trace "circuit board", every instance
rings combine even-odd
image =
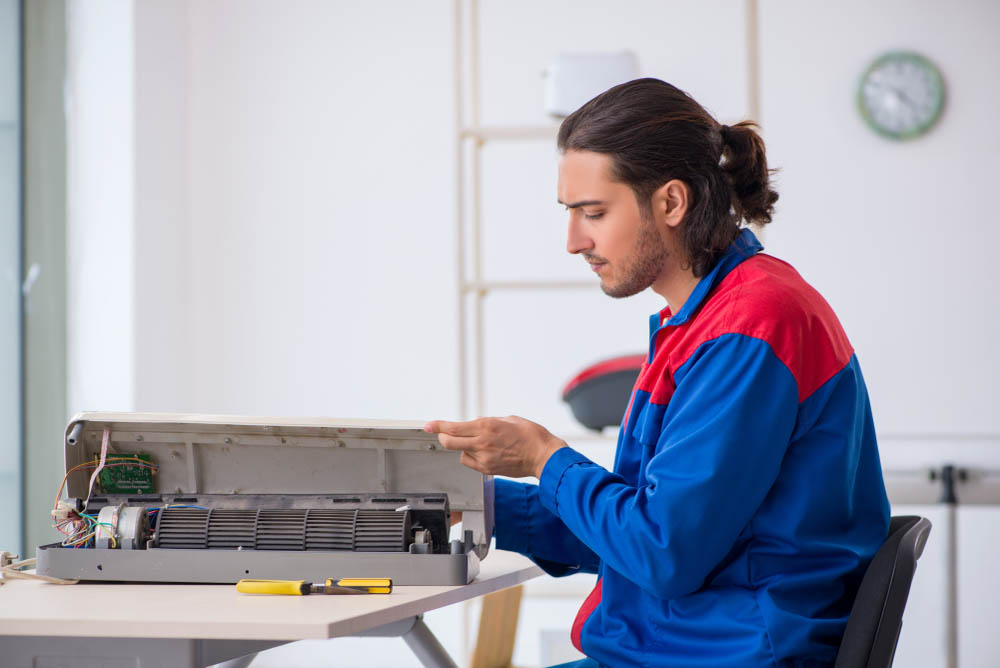
[[[134,466],[123,465],[108,467],[101,470],[98,478],[101,489],[105,494],[151,494],[155,493],[152,468],[138,464]],[[147,454],[122,453],[115,455],[121,457],[133,457],[151,465],[153,464],[152,457]]]

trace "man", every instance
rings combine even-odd
[[[786,263],[766,255],[745,223],[768,224],[777,195],[770,186],[764,146],[752,123],[720,126],[696,101],[667,83],[645,78],[612,88],[567,117],[560,128],[559,201],[569,209],[568,251],[582,256],[599,276],[604,293],[623,298],[651,287],[668,305],[650,319],[649,352],[622,423],[613,472],[594,464],[541,426],[516,417],[428,423],[445,447],[462,451],[463,463],[485,473],[539,479],[538,486],[498,479],[495,500],[497,546],[526,554],[553,576],[595,571],[600,577],[573,624],[573,643],[589,657],[581,666],[831,666],[863,571],[886,536],[889,516],[868,398],[856,356],[829,305]]]

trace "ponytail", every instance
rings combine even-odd
[[[757,131],[759,127],[755,122],[745,120],[733,126],[719,125],[722,144],[720,165],[731,188],[732,206],[737,221],[741,220],[762,226],[771,222],[774,205],[778,198],[778,193],[770,187],[770,177],[772,173],[767,166],[764,143]]]

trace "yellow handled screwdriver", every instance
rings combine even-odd
[[[392,580],[388,578],[328,578],[324,584],[316,584],[305,581],[240,579],[235,586],[238,592],[251,594],[303,595],[312,594],[389,594],[392,590]]]

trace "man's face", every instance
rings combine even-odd
[[[582,255],[601,279],[601,288],[609,296],[619,298],[634,295],[650,287],[665,270],[669,253],[652,217],[643,213],[630,186],[611,179],[611,157],[600,153],[570,150],[562,155],[559,166],[558,199],[570,212],[567,246],[567,252]]]

